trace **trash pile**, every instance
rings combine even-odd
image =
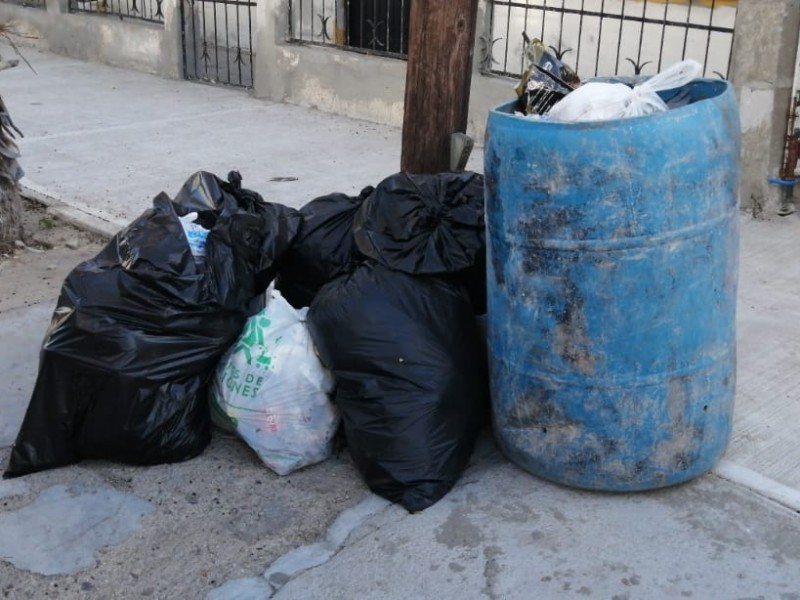
[[[225,183],[209,173],[198,173],[188,180],[173,201],[163,192],[154,199],[152,207],[119,232],[96,257],[77,266],[65,279],[41,349],[39,371],[28,409],[12,452],[6,476],[15,476],[96,457],[144,465],[185,460],[201,453],[211,436],[206,398],[207,375],[244,327],[249,303],[265,290],[257,282],[269,280],[277,257],[286,251],[301,223],[300,215],[288,207],[266,203],[255,193],[242,189],[236,177]],[[198,221],[208,229],[204,261],[194,259],[180,216],[196,211]]]
[[[37,380],[4,477],[13,477],[94,458],[143,465],[187,460],[201,453],[211,440],[211,424],[236,432],[276,474],[283,475],[327,459],[340,429],[357,468],[373,491],[415,512],[434,504],[450,490],[466,467],[479,431],[489,421],[487,362],[476,317],[485,312],[485,243],[482,175],[466,172],[425,175],[396,174],[354,196],[334,194],[314,199],[299,210],[265,201],[258,193],[242,188],[239,173],[231,172],[226,182],[211,173],[198,172],[188,179],[174,199],[161,192],[147,211],[118,233],[96,257],[75,267],[65,280],[42,346]]]
[[[695,60],[686,60],[678,63],[652,77],[638,81],[604,81],[596,80],[582,83],[573,69],[566,65],[537,39],[530,40],[526,39],[524,58],[527,65],[515,89],[517,96],[515,107],[516,113],[530,118],[545,119],[555,122],[578,122],[616,119],[647,115],[684,105],[689,101],[685,91],[677,91],[702,74],[702,66]],[[663,98],[660,94],[671,90],[676,92]]]

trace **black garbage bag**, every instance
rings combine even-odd
[[[383,180],[358,211],[354,223],[354,236],[359,252],[394,270],[410,274],[458,274],[468,285],[476,314],[484,314],[486,305],[484,191],[482,175],[470,172],[447,172],[433,175],[398,173]]]
[[[207,172],[192,176],[174,203],[164,192],[155,198],[151,207],[124,229],[94,258],[77,266],[66,278],[41,349],[38,377],[21,427],[13,447],[5,477],[13,477],[94,457],[139,465],[187,460],[203,451],[210,439],[207,384],[221,355],[240,334],[248,314],[248,305],[259,292],[258,278],[268,274],[299,228],[299,215],[291,209],[265,203],[253,192],[241,189],[235,178],[226,183]],[[178,216],[198,210],[211,226],[207,239],[205,265],[198,263],[191,252]]]
[[[420,511],[437,502],[452,488],[469,461],[477,434],[489,415],[486,367],[469,298],[462,284],[452,276],[413,276],[367,261],[350,274],[340,277],[321,289],[309,310],[307,322],[322,362],[332,370],[337,380],[334,402],[341,410],[347,445],[358,469],[373,492],[402,505],[411,512]]]
[[[369,186],[364,188],[358,196],[350,196],[340,193],[334,193],[314,199],[301,208],[302,224],[291,248],[282,261],[276,281],[276,287],[294,308],[308,307],[321,287],[338,276],[350,271],[358,256],[353,238],[352,229],[354,216],[366,198],[373,192],[374,188]]]
[[[237,275],[228,269],[234,257],[230,254],[234,251],[243,252],[245,247],[237,238],[245,235],[252,236],[254,230],[261,240],[258,252],[238,257],[242,265],[255,266],[255,293],[262,294],[276,277],[281,262],[294,243],[302,223],[302,217],[298,211],[280,204],[265,202],[259,193],[241,187],[242,176],[236,171],[229,172],[227,183],[208,172],[200,171],[191,176],[184,184],[176,196],[173,204],[178,214],[182,216],[190,212],[198,212],[197,222],[211,231],[210,236],[221,236],[226,243],[214,245],[212,251],[227,253],[229,256],[219,256],[211,263],[215,267],[212,276],[216,286],[237,285],[233,277]],[[238,305],[238,296],[251,294],[246,285],[237,297],[237,289],[218,289],[219,297],[230,298]],[[217,228],[216,223],[220,216],[225,217],[235,212],[238,216],[229,226]],[[250,239],[247,243],[255,248],[256,242]]]

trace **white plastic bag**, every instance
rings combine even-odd
[[[553,106],[547,114],[548,120],[563,122],[592,121],[624,118],[644,115],[667,110],[667,106],[656,92],[677,88],[687,84],[699,76],[703,67],[695,60],[688,60],[678,63],[632,88],[622,83],[590,82],[585,83],[569,94]]]
[[[269,290],[267,307],[249,319],[240,337],[220,362],[211,386],[211,404],[212,418],[216,424],[235,431],[258,455],[265,465],[281,476],[301,468],[324,460],[331,454],[333,438],[339,423],[339,415],[328,396],[333,387],[333,377],[320,363],[305,324],[306,309],[296,310],[275,290]]]

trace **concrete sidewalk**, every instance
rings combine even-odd
[[[190,174],[205,169],[224,177],[232,168],[241,171],[244,186],[259,192],[268,200],[298,207],[314,197],[334,191],[354,193],[400,170],[400,131],[396,128],[338,117],[316,111],[253,99],[243,90],[164,79],[28,50],[26,54],[39,74],[22,67],[3,72],[3,96],[15,121],[26,137],[20,141],[27,177],[24,184],[113,224],[112,233],[148,208],[153,197],[162,190],[173,196]],[[480,167],[481,155],[477,152],[469,166]]]
[[[800,295],[800,216],[756,222],[743,214],[738,332],[739,369],[734,438],[725,459],[715,472],[676,488],[628,496],[574,491],[536,479],[506,462],[487,434],[461,482],[442,502],[415,516],[368,493],[346,455],[285,478],[273,476],[240,441],[218,434],[204,455],[186,463],[145,468],[90,462],[0,483],[0,597],[17,598],[357,598],[604,598],[609,599],[732,598],[800,599],[800,323],[797,299]],[[203,168],[223,176],[233,168],[243,173],[244,184],[269,200],[296,206],[329,192],[355,193],[399,170],[400,132],[392,128],[252,99],[245,92],[153,77],[28,50],[38,76],[21,67],[2,73],[0,92],[25,138],[20,141],[26,186],[76,218],[110,234],[140,214],[162,189],[172,196],[190,174]],[[36,354],[53,305],[45,303],[0,314],[0,367],[3,381],[12,382],[0,400],[0,460],[4,467],[36,374]],[[479,151],[468,167],[482,171]]]

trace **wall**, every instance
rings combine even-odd
[[[770,216],[777,213],[783,199],[783,190],[769,184],[768,179],[777,176],[782,162],[786,123],[797,56],[800,21],[800,0],[739,0],[731,71],[740,104],[742,125],[742,206],[760,216]],[[262,0],[258,9],[259,34],[259,53],[256,65],[256,96],[293,103],[352,116],[398,125],[402,125],[405,75],[405,64],[396,60],[363,56],[334,49],[285,44],[288,19],[282,0]],[[474,70],[470,102],[469,133],[481,144],[489,108],[513,97],[514,80],[479,74],[481,31],[488,31],[487,2],[480,2],[478,34],[474,54]]]
[[[103,15],[91,15],[80,13],[69,13],[67,0],[47,0],[47,10],[28,8],[0,2],[0,20],[15,23],[15,29],[18,33],[35,38],[23,40],[25,44],[67,56],[155,74],[166,77],[175,78],[181,76],[179,35],[180,25],[176,9],[176,0],[164,0],[163,11],[166,17],[164,24],[151,23],[130,19],[121,19]]]
[[[778,175],[782,161],[785,130],[800,32],[800,0],[739,0],[731,75],[739,96],[743,133],[742,204],[757,214],[774,215],[784,199],[783,191],[767,181]],[[406,62],[399,60],[359,54],[330,48],[287,44],[288,12],[286,0],[259,0],[253,18],[255,42],[255,96],[398,126],[402,125]],[[20,31],[39,38],[32,43],[57,53],[174,78],[182,77],[182,56],[179,0],[163,0],[164,25],[100,16],[68,13],[66,0],[48,0],[47,12],[0,2],[0,19],[17,21]],[[481,33],[488,30],[487,2],[480,2],[468,131],[481,144],[489,108],[513,97],[514,80],[480,74]]]
[[[405,65],[403,61],[374,57],[366,58],[361,55],[332,49],[309,46],[288,45],[284,43],[288,21],[288,8],[279,0],[265,0],[258,3],[256,16],[258,53],[255,60],[255,96],[291,103],[354,117],[397,125],[402,122]]]
[[[778,176],[781,169],[793,80],[797,63],[798,36],[800,36],[800,0],[740,0],[733,60],[732,78],[739,97],[742,126],[742,204],[758,216],[776,214],[784,199],[786,188],[770,184],[769,178]]]
[[[406,63],[400,60],[359,54],[328,47],[306,46],[286,43],[288,16],[285,3],[280,0],[262,0],[258,6],[258,53],[255,64],[255,95],[275,101],[291,103],[354,117],[402,126],[406,68]],[[480,75],[479,61],[475,60],[470,105],[469,133],[481,142],[489,108],[509,98],[513,91],[514,82],[505,78]],[[478,22],[479,31],[486,18],[485,3],[480,3]],[[475,57],[480,55],[480,40],[476,39]]]

